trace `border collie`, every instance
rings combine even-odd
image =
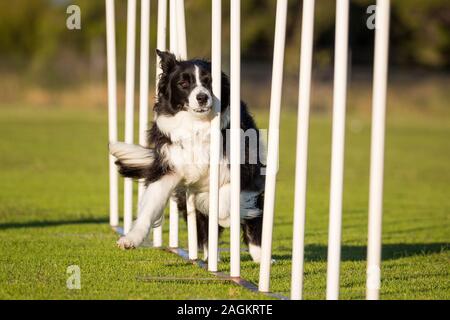
[[[140,204],[138,217],[129,233],[118,240],[117,245],[124,250],[138,247],[147,236],[151,228],[161,225],[164,209],[170,197],[174,197],[180,212],[186,217],[186,193],[194,194],[195,200],[198,240],[199,247],[204,249],[205,261],[207,258],[209,191],[210,124],[214,114],[213,107],[215,98],[212,89],[211,64],[203,60],[178,61],[173,54],[156,50],[161,62],[162,73],[160,77],[156,102],[154,109],[155,118],[148,133],[148,148],[118,142],[110,145],[110,153],[115,156],[120,173],[125,177],[137,179],[145,179],[146,188]],[[247,134],[242,135],[240,216],[244,242],[248,245],[250,254],[255,262],[259,262],[261,241],[264,188],[265,178],[263,174],[264,166],[260,161],[263,157],[259,131],[245,104],[241,101],[241,129],[245,132],[252,131],[256,141],[246,143]],[[229,226],[230,212],[230,197],[229,146],[227,142],[230,128],[229,113],[230,90],[228,77],[222,73],[221,107],[221,127],[223,142],[223,150],[220,161],[219,210],[219,230]]]

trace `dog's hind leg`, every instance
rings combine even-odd
[[[204,260],[206,261],[208,257],[208,233],[209,235],[208,228],[209,228],[208,217],[197,210],[196,218],[197,228],[197,237],[198,247],[203,249]]]
[[[249,252],[252,257],[253,261],[259,263],[261,258],[261,248],[262,226],[262,216],[250,219],[244,219],[242,223],[243,232],[243,236],[244,242],[249,246]]]
[[[154,227],[161,223],[164,209],[171,194],[182,178],[175,174],[167,174],[156,181],[148,185],[144,192],[139,208],[138,217],[130,232],[126,235],[120,238],[116,245],[123,249],[130,249],[138,247],[144,240],[148,234],[151,227]]]
[[[208,260],[208,246],[209,224],[209,217],[206,215],[202,213],[197,210],[196,218],[197,226],[197,232],[198,246],[199,248],[203,248],[203,260],[206,261]],[[219,238],[223,231],[223,228],[219,226],[218,225],[219,231]],[[219,251],[218,257],[218,261],[220,261],[220,253]]]

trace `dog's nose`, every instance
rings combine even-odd
[[[199,93],[196,97],[197,100],[200,106],[205,105],[208,101],[208,95],[204,93]]]

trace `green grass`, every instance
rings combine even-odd
[[[206,272],[165,251],[146,248],[124,252],[115,247],[116,236],[108,226],[107,128],[106,113],[94,110],[2,108],[0,115],[0,299],[20,298],[35,299],[240,299],[266,298],[229,283],[204,280],[215,279]],[[388,122],[383,233],[382,299],[450,299],[450,256],[449,249],[450,227],[450,122],[445,119],[397,118]],[[366,256],[370,126],[367,118],[353,116],[348,119],[345,178],[342,262],[341,267],[341,297],[345,299],[360,299],[364,297]],[[320,299],[325,297],[330,151],[330,118],[315,115],[311,123],[306,237],[305,298]],[[295,113],[285,113],[282,120],[280,162],[273,248],[276,261],[272,268],[271,290],[289,295],[294,172],[295,132]],[[68,265],[80,265],[82,290],[67,290]],[[251,262],[248,253],[243,253],[242,276],[257,283],[259,267]],[[185,246],[187,237],[185,223],[181,222],[180,242]],[[151,277],[167,277],[184,278],[177,281],[144,280]],[[219,268],[228,271],[228,255],[224,254]],[[261,115],[258,120],[261,127],[266,127],[267,117]],[[227,231],[220,245],[228,248]],[[167,244],[167,229],[164,237]]]

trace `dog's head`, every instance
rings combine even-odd
[[[208,62],[200,60],[178,61],[172,53],[156,50],[161,61],[160,63],[162,71],[159,82],[158,89],[158,101],[155,107],[155,111],[159,114],[166,114],[173,115],[181,111],[187,111],[198,117],[208,117],[211,113],[213,102],[211,67]]]

